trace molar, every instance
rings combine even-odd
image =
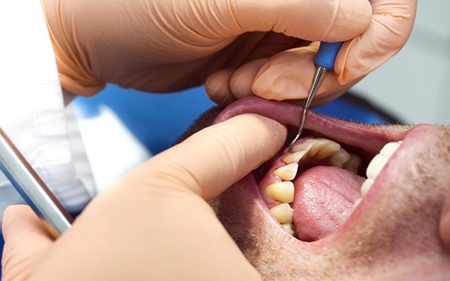
[[[342,168],[343,168],[357,174],[362,164],[362,159],[358,156],[354,154],[350,153],[350,159],[345,163],[344,164]]]
[[[345,163],[349,161],[351,157],[349,153],[345,150],[341,148],[339,150],[330,156],[329,163],[333,166],[342,168]]]
[[[340,151],[341,147],[340,144],[337,143],[328,139],[315,139],[313,144],[308,154],[311,157],[315,157],[319,160],[322,160],[335,154]]]

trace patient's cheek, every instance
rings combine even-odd
[[[444,248],[449,252],[450,252],[450,196],[450,191],[447,195],[446,201],[444,206],[442,210],[440,222],[439,227],[440,237]]]

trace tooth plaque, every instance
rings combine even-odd
[[[282,161],[287,164],[298,163],[300,162],[307,153],[309,151],[299,151],[297,152],[291,153],[282,158]]]

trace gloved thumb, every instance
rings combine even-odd
[[[201,130],[184,141],[168,150],[153,157],[145,164],[140,166],[136,171],[146,175],[138,178],[148,179],[148,185],[161,187],[190,189],[207,201],[218,195],[230,186],[275,155],[282,147],[286,139],[287,133],[286,127],[269,118],[254,114],[243,114]]]
[[[42,222],[32,210],[29,206],[19,205],[8,207],[4,213],[2,226],[5,243],[2,260],[2,265],[3,269],[2,276],[2,280],[26,280],[38,254],[42,250],[52,243],[52,237]]]

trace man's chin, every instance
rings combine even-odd
[[[293,280],[301,278],[311,280],[445,280],[450,278],[450,256],[442,249],[438,234],[438,225],[441,209],[450,184],[448,169],[450,165],[450,129],[425,125],[413,127],[387,126],[369,126],[336,120],[312,113],[305,124],[306,131],[294,153],[284,149],[270,161],[234,185],[210,203],[222,223],[244,253],[265,279]],[[223,110],[214,122],[219,122],[243,113],[257,113],[274,119],[288,127],[294,136],[302,108],[287,104],[263,100],[253,97],[240,100]],[[203,118],[201,127],[211,124],[212,114]],[[284,170],[290,170],[295,167],[295,176],[285,175]],[[364,184],[368,167],[369,182]],[[279,205],[288,211],[277,211]],[[386,143],[391,143],[388,147],[382,150]],[[291,186],[295,192],[290,195]]]

